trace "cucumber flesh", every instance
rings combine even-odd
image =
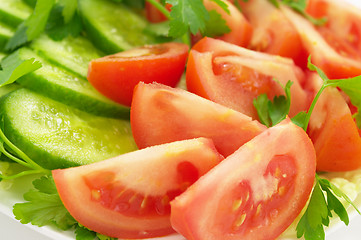
[[[147,21],[142,17],[133,12],[122,4],[111,1],[101,0],[79,0],[78,2],[80,10],[80,13],[83,19],[84,25],[88,35],[95,45],[96,46],[107,54],[115,53],[135,47],[156,42],[154,36],[144,33],[148,25]]]
[[[16,27],[22,22],[30,16],[33,10],[33,9],[21,0],[1,0],[0,3],[0,21],[8,24],[13,27]]]
[[[68,37],[60,41],[55,41],[51,39],[46,35],[42,35],[42,36],[36,39],[31,43],[30,47],[36,51],[40,55],[47,59],[50,62],[60,67],[62,67],[75,74],[82,77],[86,78],[88,70],[88,65],[91,60],[104,56],[104,54],[94,47],[94,45],[87,39],[83,37],[79,37],[75,38],[71,37]]]
[[[33,72],[23,76],[16,81],[23,86],[55,100],[62,102],[68,105],[93,114],[103,116],[117,118],[124,118],[129,119],[129,108],[112,101],[100,94],[85,78],[81,78],[69,72],[50,63],[42,57],[38,55],[33,51],[27,48],[20,48],[16,54],[23,60],[33,58],[42,63],[42,67],[39,69]]]
[[[92,163],[103,160],[137,149],[132,135],[129,121],[117,119],[113,119],[96,116],[87,113],[73,108],[23,88],[12,92],[0,99],[0,115],[4,122],[4,132],[11,142],[17,146],[32,159],[44,168],[51,169],[64,168]]]
[[[0,51],[3,51],[8,41],[12,36],[14,34],[14,30],[6,25],[0,22]]]

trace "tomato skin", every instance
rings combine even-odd
[[[302,41],[297,31],[280,10],[267,0],[250,0],[246,2],[242,0],[238,1],[242,8],[243,13],[252,25],[254,30],[251,42],[248,48],[263,52],[290,58],[297,62],[303,50],[302,47]]]
[[[152,4],[147,1],[145,1],[145,8],[146,12],[145,12],[147,20],[153,23],[157,23],[162,22],[167,20],[167,17],[162,13]],[[167,4],[165,5],[168,10],[172,9],[170,4]]]
[[[211,170],[183,193],[171,202],[171,220],[173,228],[187,239],[198,240],[204,239],[211,240],[233,240],[240,239],[251,240],[276,239],[296,218],[306,204],[312,189],[315,175],[316,161],[315,152],[312,143],[304,131],[287,119],[278,125],[267,130],[254,138]]]
[[[172,42],[154,45],[148,45],[101,58],[91,61],[89,65],[88,78],[89,82],[101,93],[113,100],[123,105],[130,106],[134,87],[140,81],[149,83],[155,81],[174,87],[179,81],[184,71],[185,66],[188,53],[188,46],[185,44]]]
[[[258,122],[243,114],[215,103],[184,90],[172,88],[157,83],[149,84],[139,83],[135,89],[130,118],[133,136],[139,148],[180,140],[198,137],[206,137],[212,139],[217,149],[222,155],[227,156],[231,154],[242,145],[266,129],[266,127]]]
[[[209,0],[204,0],[203,3],[208,11],[214,10],[218,12],[226,22],[227,26],[230,28],[230,32],[225,34],[221,36],[217,36],[216,38],[230,43],[245,47],[248,46],[252,36],[253,28],[247,20],[239,10],[232,4],[229,1],[225,0],[222,3],[226,4],[230,13],[225,12],[218,4],[213,1]]]
[[[192,49],[189,55],[187,64],[186,77],[187,89],[196,94],[241,112],[255,119],[259,118],[253,103],[253,99],[265,92],[271,100],[276,95],[284,95],[284,91],[280,85],[273,79],[277,79],[284,87],[290,79],[293,83],[291,90],[291,103],[290,116],[293,116],[299,112],[306,109],[309,104],[307,94],[302,87],[305,81],[305,77],[301,69],[296,66],[291,59],[254,51],[230,44],[223,41],[210,38],[202,38]]]
[[[361,167],[361,139],[359,132],[347,103],[339,91],[335,88],[326,88],[317,102],[310,119],[308,133],[314,144],[317,156],[317,170],[320,171],[335,172],[350,171],[355,170]],[[322,80],[315,74],[309,78],[313,81],[313,89],[318,90],[322,84]]]
[[[60,197],[71,215],[81,224],[94,231],[114,238],[145,238],[161,236],[175,232],[171,227],[169,218],[170,212],[169,201],[182,192],[190,185],[209,170],[220,162],[223,158],[216,150],[212,141],[204,138],[188,140],[170,143],[132,152],[107,160],[97,163],[73,168],[54,170],[52,172]]]

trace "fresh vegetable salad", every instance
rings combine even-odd
[[[341,221],[348,226],[352,214],[361,214],[357,207],[361,205],[361,114],[361,10],[343,1],[331,0],[126,0],[2,0],[0,4],[0,153],[0,184],[2,196],[23,195],[13,206],[11,214],[22,223],[41,227],[49,226],[70,235],[76,240],[105,239],[182,239],[195,240],[276,239],[325,240],[325,231]],[[5,197],[2,202],[13,202]]]

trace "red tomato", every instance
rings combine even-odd
[[[291,58],[295,60],[295,62],[299,62],[303,52],[302,43],[301,39],[297,31],[280,10],[267,0],[250,0],[246,2],[242,0],[239,1],[243,13],[252,25],[254,30],[251,42],[249,48],[259,51]]]
[[[155,45],[149,45],[122,52],[91,61],[89,66],[88,79],[91,84],[101,93],[113,100],[124,105],[130,106],[134,87],[140,81],[149,83],[155,81],[171,86],[176,86],[183,74],[188,54],[188,45],[180,43],[171,42]]]
[[[312,189],[315,175],[316,161],[315,152],[312,143],[305,132],[289,120],[285,120],[274,127],[270,128],[247,143],[234,153],[225,159],[196,182],[183,193],[171,202],[171,222],[174,229],[188,239],[197,240],[237,240],[276,239],[297,217],[307,202]]]
[[[190,52],[187,64],[186,77],[187,86],[188,90],[201,96],[241,112],[255,119],[259,119],[253,103],[254,98],[263,93],[267,94],[270,99],[277,95],[284,95],[284,91],[279,83],[285,86],[290,79],[293,83],[291,90],[291,105],[290,116],[293,116],[299,112],[306,109],[308,105],[308,98],[306,93],[301,86],[305,79],[302,70],[295,66],[292,60],[273,55],[258,52],[246,49],[223,41],[210,38],[204,38],[195,45]]]
[[[359,9],[344,2],[329,0],[309,0],[307,3],[307,12],[311,15],[318,18],[327,17],[326,25],[318,26],[317,29],[329,44],[340,53],[353,58],[360,59],[361,51],[361,12]]]
[[[145,7],[146,13],[145,11],[146,17],[149,21],[153,23],[157,23],[162,22],[167,20],[167,17],[162,13],[152,4],[147,1],[145,1]],[[166,7],[169,11],[171,7],[171,5],[170,4],[166,4]]]
[[[131,125],[134,138],[139,148],[142,148],[158,144],[197,137],[206,137],[212,139],[217,149],[222,155],[227,156],[231,154],[242,145],[266,129],[265,126],[243,114],[220,105],[181,89],[170,88],[159,84],[147,84],[139,83],[135,89],[133,101],[131,108]]]
[[[72,168],[57,170],[52,172],[60,196],[65,206],[73,217],[81,224],[94,231],[115,238],[146,238],[166,235],[174,231],[171,227],[169,218],[170,212],[170,201],[223,159],[221,155],[216,151],[211,140],[203,138],[170,143],[132,152],[107,160],[93,164]]]
[[[303,44],[307,51],[312,57],[312,62],[324,71],[330,79],[346,78],[361,75],[361,64],[360,57],[354,58],[355,54],[355,50],[350,45],[340,40],[342,38],[342,32],[332,35],[326,27],[320,32],[323,32],[324,36],[308,21],[300,15],[285,7],[281,6],[282,10],[286,16],[294,25],[302,38]],[[323,37],[326,36],[326,39]]]
[[[227,26],[230,28],[230,32],[223,35],[217,38],[225,41],[230,43],[245,47],[248,46],[251,39],[253,29],[250,24],[239,10],[227,0],[223,0],[223,3],[227,5],[230,13],[225,12],[216,2],[209,0],[204,0],[203,3],[208,11],[214,10],[218,12],[226,22]]]
[[[357,169],[361,167],[361,139],[359,132],[347,103],[338,90],[334,88],[326,88],[318,100],[314,109],[310,120],[308,133],[314,144],[317,156],[317,171],[323,171],[332,172],[349,171]],[[313,89],[318,90],[322,84],[322,80],[315,74],[310,81],[313,81]]]

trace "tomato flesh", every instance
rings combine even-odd
[[[206,137],[212,139],[217,149],[222,155],[227,156],[231,154],[242,145],[266,129],[266,127],[258,122],[243,114],[218,104],[181,89],[170,88],[164,85],[158,84],[149,84],[139,83],[135,89],[133,101],[131,109],[131,124],[133,136],[139,148],[180,140],[198,137]]]
[[[233,154],[229,156],[206,174],[183,193],[171,202],[171,220],[173,228],[188,239],[197,240],[205,239],[209,240],[264,239],[276,239],[294,220],[305,206],[313,187],[316,165],[316,156],[312,143],[304,131],[287,119],[279,124],[265,131],[244,145]]]
[[[74,168],[54,170],[53,175],[59,194],[65,206],[69,212],[79,223],[92,230],[111,237],[122,238],[146,238],[166,235],[174,232],[170,224],[170,201],[183,192],[201,176],[220,162],[223,158],[216,150],[212,141],[204,138],[194,139],[170,143],[132,152],[94,164],[86,165]]]
[[[361,138],[357,127],[347,103],[338,90],[331,88],[326,88],[317,102],[310,119],[308,133],[314,144],[317,155],[317,170],[320,171],[334,172],[349,171],[357,169],[361,167]],[[322,81],[317,75],[309,80],[314,82],[314,91],[318,90],[322,83]]]
[[[266,93],[270,99],[278,95],[284,95],[284,91],[279,83],[279,81],[284,87],[290,79],[293,83],[291,90],[291,103],[290,116],[293,116],[299,112],[306,109],[309,104],[307,94],[302,87],[305,77],[301,69],[296,66],[291,59],[285,58],[264,53],[257,52],[218,40],[210,38],[204,38],[194,46],[190,52],[187,64],[186,77],[187,89],[196,94],[213,101],[248,115],[254,119],[258,119],[258,115],[253,103],[254,99],[262,93]]]
[[[252,38],[248,47],[255,50],[285,57],[291,58],[296,62],[298,62],[302,52],[303,52],[301,39],[297,31],[280,10],[267,0],[254,0],[244,1],[240,0],[239,2],[242,8],[243,13],[252,25],[254,30]]]
[[[149,45],[137,48],[111,55],[91,61],[89,65],[88,78],[89,82],[101,93],[113,100],[123,105],[130,106],[134,88],[139,81],[150,83],[156,81],[173,87],[177,85],[184,71],[186,61],[188,54],[188,45],[180,43],[171,42],[155,45]]]

